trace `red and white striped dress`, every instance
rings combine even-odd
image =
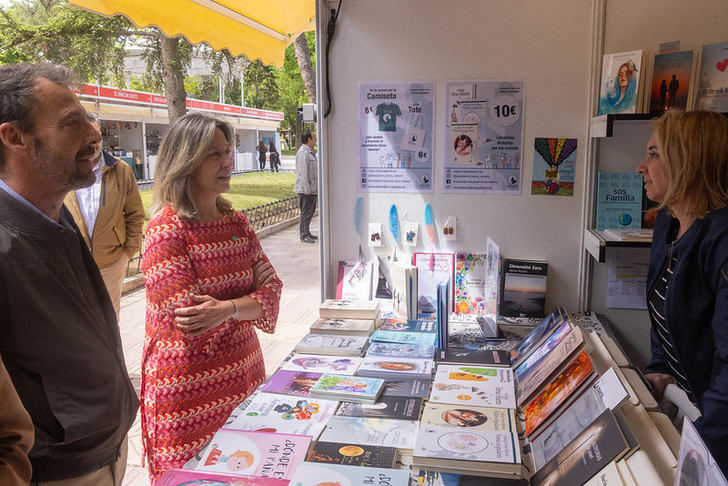
[[[146,231],[142,263],[145,278],[147,303],[145,340],[142,362],[141,409],[143,444],[152,482],[169,467],[180,467],[194,455],[224,423],[234,407],[255,390],[265,380],[265,369],[260,346],[254,326],[269,334],[274,332],[278,314],[282,283],[277,276],[265,286],[253,291],[253,265],[259,260],[268,261],[244,214],[234,213],[214,222],[183,222],[171,207],[165,207],[152,218]],[[189,293],[212,296],[217,299],[228,299],[249,295],[263,307],[263,318],[253,321],[230,319],[200,336],[190,337],[178,330],[174,323],[174,309],[194,305]]]

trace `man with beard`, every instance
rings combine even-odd
[[[36,442],[28,454],[33,470],[32,484],[75,485],[120,485],[126,468],[126,435],[133,422],[139,403],[127,374],[114,310],[98,269],[63,202],[69,191],[92,184],[95,179],[93,168],[100,149],[100,137],[87,118],[87,113],[69,87],[73,79],[67,68],[51,65],[16,64],[0,66],[0,353],[15,388],[34,425]]]

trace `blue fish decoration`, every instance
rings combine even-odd
[[[363,197],[358,197],[355,204],[354,211],[354,222],[356,230],[360,238],[362,237],[362,233],[361,228],[363,217]]]
[[[389,224],[391,233],[396,244],[399,244],[399,225],[398,216],[397,212],[396,205],[393,204],[390,209],[389,216]]]

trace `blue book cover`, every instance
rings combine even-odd
[[[330,374],[323,374],[311,388],[310,393],[317,395],[335,395],[339,397],[345,396],[354,399],[360,398],[367,399],[372,399],[377,397],[384,383],[382,379],[357,376],[338,375]]]
[[[640,228],[642,222],[641,218],[643,183],[643,177],[635,172],[598,172],[596,219],[596,230],[613,229]]]

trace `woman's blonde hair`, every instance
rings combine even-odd
[[[681,206],[691,216],[701,218],[713,211],[728,205],[728,119],[717,112],[670,110],[655,121],[653,133],[668,180],[668,187],[661,207]]]
[[[152,215],[167,205],[171,206],[182,220],[195,220],[198,212],[190,195],[190,176],[202,163],[215,135],[216,129],[220,129],[231,146],[233,141],[233,129],[228,123],[209,115],[200,113],[188,113],[174,122],[164,136],[160,145],[154,177],[154,200]],[[234,212],[231,203],[221,196],[217,196],[216,207],[224,214]]]

